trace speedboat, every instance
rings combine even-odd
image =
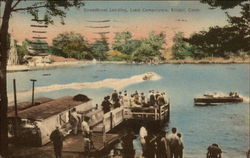
[[[241,98],[237,92],[230,92],[229,95],[217,95],[216,93],[214,94],[205,94],[201,97],[198,97],[194,98],[194,104],[197,105],[213,105],[219,103],[236,103],[243,102],[243,98]]]

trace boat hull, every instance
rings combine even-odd
[[[214,97],[208,98],[202,97],[204,98],[195,98],[194,101],[196,103],[236,103],[243,102],[243,98],[237,97]]]

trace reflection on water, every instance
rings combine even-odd
[[[33,78],[38,80],[35,87],[46,86],[53,84],[64,84],[88,82],[94,82],[110,78],[126,78],[147,72],[154,72],[160,75],[162,78],[156,81],[148,81],[131,85],[122,89],[126,90],[130,93],[136,90],[140,92],[147,92],[151,89],[162,91],[167,91],[167,95],[170,97],[171,105],[171,117],[170,128],[174,126],[183,134],[184,144],[185,145],[184,154],[186,158],[196,158],[205,157],[207,147],[214,142],[221,145],[223,152],[223,158],[230,158],[234,157],[241,158],[245,158],[245,152],[249,149],[249,69],[248,64],[208,65],[194,65],[190,64],[184,65],[174,65],[170,64],[158,65],[153,65],[101,64],[94,65],[71,67],[37,71],[8,73],[8,92],[12,92],[12,79],[16,78],[18,91],[22,91],[31,89],[31,83],[29,79]],[[218,106],[196,107],[193,104],[194,97],[201,95],[208,91],[215,92],[220,92],[227,93],[231,91],[237,91],[248,100],[248,102],[233,104],[223,104]],[[108,88],[101,88],[97,89],[87,88],[77,90],[67,89],[45,93],[36,93],[36,97],[42,96],[53,97],[55,98],[66,95],[74,95],[78,93],[83,93],[94,99],[94,103],[100,103],[105,95],[112,93],[112,89]],[[136,149],[140,150],[140,145],[137,140],[135,143]],[[42,74],[51,74],[51,76],[43,77]],[[32,97],[27,95],[26,100]]]

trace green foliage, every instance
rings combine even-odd
[[[53,40],[53,46],[52,50],[57,50],[53,53],[58,54],[60,54],[60,56],[63,56],[67,58],[86,59],[93,59],[93,56],[90,51],[90,47],[89,47],[88,43],[81,34],[72,32],[66,32],[64,33],[58,34]]]
[[[195,47],[191,45],[184,41],[184,36],[183,32],[179,32],[174,36],[173,41],[174,43],[172,47],[172,54],[174,59],[185,59],[187,57],[200,58],[201,53],[199,53]]]
[[[107,59],[111,61],[120,61],[129,60],[130,56],[129,58],[129,55],[122,53],[119,51],[115,50],[111,50],[107,52],[107,57],[108,55]]]
[[[165,34],[162,33],[158,34],[154,33],[150,33],[148,37],[142,40],[140,46],[133,52],[132,56],[132,60],[136,61],[141,62],[141,61],[146,62],[155,58],[161,58],[161,50],[165,49],[163,47],[165,43],[165,38],[166,38]]]
[[[128,32],[120,32],[116,33],[114,40],[112,44],[112,48],[113,50],[117,50],[123,53],[127,54],[131,54],[133,50],[131,50],[132,48],[131,49],[132,44],[131,46],[130,42],[132,39],[132,33],[127,31]]]
[[[240,51],[241,52],[247,52],[249,56],[250,54],[250,30],[249,25],[250,21],[249,8],[249,4],[242,4],[244,5],[240,5],[242,9],[240,17],[232,17],[228,15],[228,18],[229,24],[223,27],[216,26],[214,27],[210,27],[208,31],[201,31],[192,35],[190,38],[184,40],[186,41],[197,49],[197,51],[202,52],[199,57],[209,57],[207,56],[221,57],[228,58],[233,55],[234,56],[238,56]]]
[[[26,47],[32,48],[31,54],[36,54],[34,55],[41,53],[47,53],[48,51],[48,47],[49,47],[47,42],[42,40],[27,40],[26,38]]]
[[[100,59],[101,60],[105,60],[107,58],[106,53],[108,50],[109,52],[109,48],[108,43],[105,36],[103,35],[101,35],[101,39],[97,40],[92,44],[91,49],[91,50],[93,53],[94,58]]]
[[[238,5],[242,3],[243,2],[248,1],[246,0],[227,0],[229,1],[225,0],[200,0],[201,3],[205,3],[209,5],[213,8],[220,7],[218,8],[225,9],[229,9],[233,8]]]
[[[29,54],[28,47],[28,41],[26,40],[24,41],[23,41],[21,45],[18,45],[16,41],[16,44],[17,52],[19,63],[22,63],[20,64],[24,63],[23,58],[24,56]]]
[[[45,1],[39,1],[35,2],[35,0],[29,7],[25,8],[14,8],[13,10],[14,12],[19,11],[25,11],[30,14],[36,19],[39,19],[39,13],[41,13],[41,9],[39,8],[43,8],[44,16],[45,24],[53,24],[53,19],[51,18],[57,16],[61,18],[61,23],[64,24],[64,19],[66,16],[66,12],[63,10],[68,10],[73,7],[79,8],[82,6],[84,6],[84,4],[82,0],[47,0]],[[42,21],[39,23],[43,23]],[[20,0],[22,1],[24,0]]]

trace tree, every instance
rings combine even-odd
[[[91,54],[90,53],[90,47],[88,43],[81,34],[72,32],[65,32],[60,34],[59,34],[52,40],[53,42],[53,46],[55,49],[56,53],[61,53],[64,57],[69,58],[83,59],[88,58],[86,59],[91,59],[93,58]]]
[[[196,49],[195,49],[190,45],[186,42],[184,40],[184,33],[182,32],[178,32],[178,34],[177,32],[173,38],[173,41],[174,43],[172,47],[172,54],[174,59],[185,59],[187,57],[196,57]]]
[[[17,51],[19,62],[19,63],[23,63],[23,58],[24,56],[29,54],[28,47],[29,44],[27,40],[23,41],[21,45],[18,45],[16,41]]]
[[[53,22],[52,17],[59,16],[62,20],[61,22],[63,23],[63,18],[65,18],[66,14],[65,10],[67,10],[72,7],[80,8],[83,4],[80,0],[71,0],[73,1],[65,0],[56,0],[34,1],[28,3],[30,4],[26,5],[19,5],[26,0],[4,0],[0,2],[0,3],[4,5],[4,10],[0,30],[0,93],[1,91],[0,100],[0,155],[7,157],[8,155],[8,140],[7,117],[7,112],[8,102],[7,93],[7,89],[6,85],[7,85],[6,73],[7,61],[9,45],[8,39],[9,21],[13,13],[21,11],[25,11],[30,14],[36,19],[38,19],[39,12],[42,8],[45,15],[46,22],[44,22],[48,24]]]
[[[97,40],[92,44],[91,49],[93,53],[93,56],[98,59],[103,60],[105,60],[107,58],[106,53],[107,52],[109,51],[109,46],[107,41],[107,37],[106,39],[105,35],[101,34],[101,38]]]
[[[116,33],[114,40],[112,44],[112,48],[113,50],[117,50],[121,52],[126,54],[130,54],[132,53],[129,47],[128,46],[129,43],[132,39],[132,33],[127,31],[128,32],[120,32]]]
[[[236,6],[237,6],[243,2],[248,1],[246,0],[228,0],[230,1],[224,0],[200,0],[201,3],[205,3],[211,6],[212,7],[214,7],[211,9],[218,7],[222,9],[230,9],[235,7]]]
[[[164,33],[161,33],[157,34],[153,32],[149,34],[148,38],[143,39],[140,46],[133,52],[132,57],[134,61],[141,61],[145,62],[151,60],[155,58],[161,58],[161,52],[164,48],[165,40],[166,37]]]
[[[122,53],[116,50],[111,50],[106,53],[107,55],[107,59],[111,61],[120,61],[129,60],[129,55]]]
[[[192,35],[190,38],[184,40],[186,41],[195,47],[201,52],[203,52],[203,53],[202,57],[206,57],[211,56],[228,58],[233,55],[234,56],[238,56],[240,52],[240,51],[249,53],[248,54],[249,56],[250,52],[250,45],[249,40],[250,42],[250,35],[249,37],[250,31],[248,24],[249,25],[250,21],[249,8],[249,4],[245,3],[247,4],[242,4],[240,5],[242,9],[240,17],[233,17],[227,14],[229,24],[225,26],[221,27],[218,26],[210,27],[208,31],[201,31]]]

